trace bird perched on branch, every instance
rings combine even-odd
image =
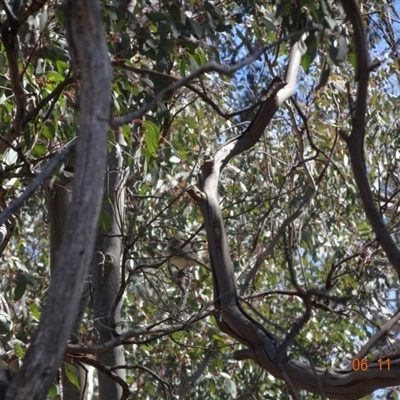
[[[167,247],[168,256],[169,256],[172,263],[179,271],[183,271],[185,268],[198,265],[209,269],[193,252],[189,244],[184,245],[185,241],[179,238],[175,237],[165,238],[168,240]]]

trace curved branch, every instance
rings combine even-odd
[[[120,385],[122,389],[122,395],[119,400],[126,400],[130,398],[130,389],[128,384],[118,374],[113,371],[118,368],[113,368],[106,366],[99,362],[91,358],[85,357],[80,357],[79,360],[83,363],[92,366]]]
[[[222,312],[218,322],[221,329],[244,344],[250,347],[262,345],[266,356],[271,365],[277,354],[278,349],[273,337],[264,327],[253,319],[244,311],[239,302],[232,262],[230,257],[228,244],[217,192],[220,173],[232,157],[241,153],[252,147],[258,141],[280,105],[293,94],[296,82],[297,74],[301,59],[303,41],[308,34],[303,34],[301,38],[293,47],[290,55],[287,76],[287,82],[282,82],[275,78],[267,91],[267,95],[257,114],[244,134],[231,140],[221,147],[217,152],[214,159],[207,159],[202,168],[200,183],[200,189],[204,192],[199,192],[194,189],[190,192],[191,196],[197,200],[204,218],[208,241],[214,281],[214,295],[216,308]],[[272,369],[276,376],[282,376],[279,368],[275,364]]]
[[[370,62],[365,31],[364,32],[362,17],[355,1],[353,0],[342,1],[345,11],[353,26],[356,49],[357,63],[356,80],[358,81],[357,90],[357,98],[351,134],[348,136],[341,134],[347,144],[350,156],[353,173],[360,195],[365,212],[379,243],[396,271],[397,274],[400,278],[400,252],[390,234],[375,204],[372,192],[368,178],[364,155],[364,141],[366,130],[366,112],[369,74],[370,70]]]

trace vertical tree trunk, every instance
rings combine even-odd
[[[92,266],[93,284],[93,296],[96,334],[98,335],[100,344],[112,339],[116,333],[120,332],[119,324],[120,320],[120,305],[114,306],[120,285],[120,271],[121,247],[124,217],[125,178],[122,168],[122,155],[119,147],[116,143],[108,154],[106,175],[104,199],[100,224],[100,232],[97,242]],[[120,398],[122,391],[120,385],[99,371],[99,400],[115,400]],[[100,363],[108,367],[125,364],[125,360],[122,346],[97,354],[96,359]],[[125,370],[116,370],[115,373],[125,380]]]
[[[38,328],[32,340],[22,367],[7,389],[6,400],[40,400],[44,399],[61,362],[69,335],[75,324],[88,266],[92,257],[97,223],[101,202],[101,192],[105,162],[105,150],[110,110],[111,82],[111,71],[107,45],[102,27],[100,3],[96,0],[88,0],[84,1],[70,0],[68,4],[70,14],[67,18],[71,39],[69,43],[71,52],[75,54],[80,67],[81,85],[79,108],[79,132],[76,148],[75,176],[73,182],[73,197],[68,211],[62,238],[55,260],[54,272]]]
[[[57,252],[61,243],[63,230],[64,230],[66,217],[70,202],[70,188],[71,184],[70,179],[61,176],[59,180],[52,185],[52,187],[48,187],[46,192],[48,212],[50,227],[50,268],[52,274],[56,263],[55,263]],[[87,397],[87,374],[85,369],[75,362],[73,358],[64,355],[61,368],[62,396],[63,400],[85,400]],[[70,341],[73,343],[80,343],[79,328],[82,316],[87,305],[88,286],[85,282],[85,288],[80,305],[78,317],[71,333]],[[72,383],[68,377],[66,372],[67,364],[76,369],[78,377],[79,388]]]

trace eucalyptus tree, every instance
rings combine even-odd
[[[68,1],[64,4],[43,0],[24,2],[2,0],[0,73],[1,155],[0,235],[2,256],[0,329],[2,338],[0,399],[85,398],[114,399],[139,398],[315,398],[358,399],[378,389],[400,385],[398,346],[399,206],[398,37],[396,8],[390,1],[271,1],[200,2],[190,1]],[[166,253],[165,236],[182,236],[209,268],[197,267],[178,274]]]

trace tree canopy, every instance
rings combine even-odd
[[[0,109],[2,131],[0,135],[0,248],[1,252],[0,299],[0,400],[59,398],[64,399],[145,399],[156,398],[319,399],[398,398],[400,382],[400,358],[398,354],[400,243],[399,5],[389,0],[363,1],[348,0],[238,1],[117,0],[105,1],[1,0]],[[205,264],[178,273],[167,250],[166,237],[180,236]]]

